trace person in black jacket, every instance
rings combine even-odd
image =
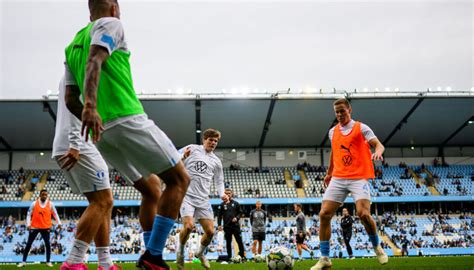
[[[343,208],[343,216],[341,219],[341,226],[343,234],[343,237],[349,257],[349,259],[354,259],[353,253],[352,249],[350,245],[350,241],[352,236],[352,231],[353,219],[350,215],[347,208]]]
[[[244,248],[241,235],[240,225],[239,221],[241,216],[241,212],[240,205],[237,201],[233,200],[233,193],[231,189],[227,188],[225,191],[226,196],[223,202],[219,205],[218,210],[218,225],[222,227],[222,220],[225,236],[228,259],[232,259],[232,237],[233,235],[238,245],[239,250],[239,254],[244,261],[245,259]]]

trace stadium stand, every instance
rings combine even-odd
[[[396,215],[388,211],[381,218],[382,229],[398,247],[402,248],[404,242],[408,240],[408,255],[412,256],[425,255],[446,254],[472,254],[474,246],[473,234],[474,234],[472,215],[460,214],[449,214],[405,215]],[[136,219],[132,219],[127,216],[115,216],[111,235],[112,242],[111,253],[116,255],[125,254],[138,256],[142,243],[140,227]],[[15,261],[21,260],[21,252],[26,244],[27,236],[25,226],[11,217],[1,217],[0,224],[0,233],[2,240],[0,247],[5,258]],[[291,249],[295,249],[294,237],[295,227],[294,218],[289,217],[282,219],[277,219],[267,224],[267,238],[264,244],[264,252],[276,246],[284,245]],[[53,260],[61,261],[68,252],[69,243],[73,237],[75,226],[75,220],[64,221],[62,228],[54,227],[51,235],[53,255]],[[351,242],[355,256],[361,257],[374,255],[367,235],[361,223],[356,217],[353,229],[354,233]],[[342,239],[342,232],[339,225],[339,217],[335,217],[332,222],[331,256],[338,257],[346,257],[347,253]],[[319,256],[319,243],[318,234],[319,224],[317,216],[307,217],[307,227],[311,234],[306,243],[317,252],[315,256]],[[248,258],[253,258],[250,249],[252,240],[248,219],[242,219],[243,240]],[[174,237],[180,225],[176,225],[167,244],[165,255],[168,260],[174,260],[176,247]],[[38,238],[33,244],[31,260],[41,260],[41,256],[44,252],[43,242]],[[208,255],[210,259],[216,259],[220,253],[225,253],[225,246],[223,252],[217,252],[217,241],[215,237]],[[89,260],[96,260],[94,246],[91,247]],[[393,250],[391,250],[387,243],[383,242],[383,246],[388,254],[393,255]],[[202,230],[198,224],[197,231],[202,235]],[[309,254],[305,252],[304,257],[308,258]]]
[[[225,168],[224,173],[226,181],[226,187],[231,187],[238,198],[297,198],[297,193],[293,184],[289,186],[285,179],[285,170],[289,171],[291,176],[298,175],[298,170],[294,167],[284,167],[266,168],[263,172],[250,167],[248,168]],[[387,196],[403,196],[407,195],[424,196],[432,195],[428,188],[429,182],[425,180],[415,172],[419,171],[422,176],[420,167],[410,168],[422,182],[417,183],[406,167],[394,166],[379,166],[375,168],[381,172],[380,176],[372,181],[371,195],[376,197]],[[49,191],[51,200],[81,200],[85,198],[81,195],[77,195],[72,193],[61,170],[29,170],[25,173],[16,170],[0,172],[0,179],[4,179],[4,185],[8,193],[2,193],[2,200],[7,201],[16,201],[21,200],[23,196],[16,196],[19,188],[27,190],[31,184],[26,183],[25,175],[33,174],[36,178],[48,173],[47,183],[44,187]],[[447,195],[463,195],[474,194],[474,187],[471,178],[474,173],[474,165],[454,165],[447,167],[425,166],[430,174],[434,176],[433,186],[443,194],[443,189],[447,190]],[[112,169],[110,173],[110,178],[112,185],[112,191],[116,200],[140,200],[140,194],[132,187],[127,185],[122,176],[116,171]],[[305,197],[322,197],[324,172],[304,171],[309,182],[304,185]],[[40,190],[35,189],[30,200],[37,198]],[[215,197],[216,193],[213,185],[211,197]]]
[[[472,214],[436,214],[432,211],[421,215],[396,215],[392,212],[383,212],[378,219],[383,241],[383,246],[389,255],[402,254],[413,256],[422,255],[474,254],[474,226]],[[446,189],[449,196],[473,195],[474,165],[428,166],[407,166],[403,164],[398,166],[376,166],[376,179],[371,180],[372,196],[381,197],[397,197],[412,196],[435,197],[429,190],[430,185],[442,193]],[[295,167],[280,167],[259,169],[250,167],[233,166],[224,169],[226,187],[232,188],[239,199],[266,198],[292,199],[298,196],[295,186],[296,181],[305,179],[303,189],[306,197],[321,197],[323,192],[323,179],[325,174],[322,168],[299,165]],[[46,187],[53,201],[84,201],[84,197],[72,193],[61,170],[26,170],[22,169],[7,171],[0,171],[0,183],[2,187],[1,201],[15,202],[23,200],[31,201],[38,197],[40,187]],[[113,222],[111,238],[113,244],[111,252],[124,260],[135,260],[141,249],[140,226],[134,216],[116,215]],[[24,221],[17,222],[11,217],[0,217],[0,232],[1,238],[0,247],[4,260],[17,261],[21,260],[21,252],[25,245],[27,235]],[[264,246],[266,251],[277,245],[285,245],[294,250],[293,232],[295,224],[290,212],[281,209],[273,215],[274,219],[267,227],[267,239]],[[63,261],[68,251],[68,245],[74,234],[76,217],[64,216],[65,222],[62,228],[53,227],[52,239],[53,261]],[[111,168],[110,177],[115,200],[140,200],[140,194],[132,187],[127,185],[123,177],[116,171]],[[362,225],[356,217],[353,237],[351,242],[356,256],[372,256],[371,244]],[[339,224],[339,218],[333,218],[331,256],[347,256]],[[307,243],[319,257],[318,216],[307,217],[307,227],[312,234]],[[247,251],[247,257],[252,258],[250,247],[252,242],[248,219],[243,219],[242,227],[244,244]],[[45,250],[41,240],[36,240],[33,245],[30,261],[41,260]],[[167,245],[166,259],[175,260],[176,241],[170,237]],[[216,259],[221,252],[217,252],[217,243],[215,239],[210,249],[209,258]],[[92,246],[89,260],[96,260]],[[173,236],[181,225],[178,224],[173,231]],[[213,187],[211,197],[216,195]],[[303,257],[309,257],[309,253],[304,253]],[[202,229],[198,226],[198,232],[202,233]]]

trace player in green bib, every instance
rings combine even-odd
[[[116,0],[89,0],[89,6],[91,22],[77,33],[73,40],[65,49],[66,59],[66,81],[73,81],[77,83],[67,85],[65,98],[68,109],[82,121],[82,134],[86,139],[90,136],[105,159],[125,177],[143,195],[139,214],[140,222],[144,232],[144,240],[147,249],[136,264],[138,269],[170,269],[161,257],[168,234],[173,226],[189,183],[189,176],[186,172],[175,147],[169,138],[145,114],[141,103],[135,94],[129,60],[130,56],[120,18],[120,8]],[[166,184],[166,188],[161,195],[159,180],[154,174],[158,175]],[[81,94],[84,102],[79,99]]]

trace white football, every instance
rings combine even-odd
[[[265,261],[265,257],[263,255],[259,254],[258,254],[254,256],[254,261],[258,263],[264,262]]]
[[[237,255],[231,259],[231,262],[234,263],[241,263],[242,259],[240,255]]]
[[[292,255],[288,249],[285,247],[282,246],[271,249],[269,254],[267,256],[267,265],[269,270],[289,270],[293,269],[294,264],[294,260]]]

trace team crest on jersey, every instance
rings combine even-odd
[[[369,185],[368,184],[364,184],[363,188],[364,192],[364,193],[369,194],[370,190],[369,192]]]
[[[201,161],[197,161],[194,166],[196,172],[203,173],[207,171],[208,166],[205,162]]]
[[[97,178],[102,180],[103,179],[105,178],[105,172],[103,171],[98,171],[96,174]]]

